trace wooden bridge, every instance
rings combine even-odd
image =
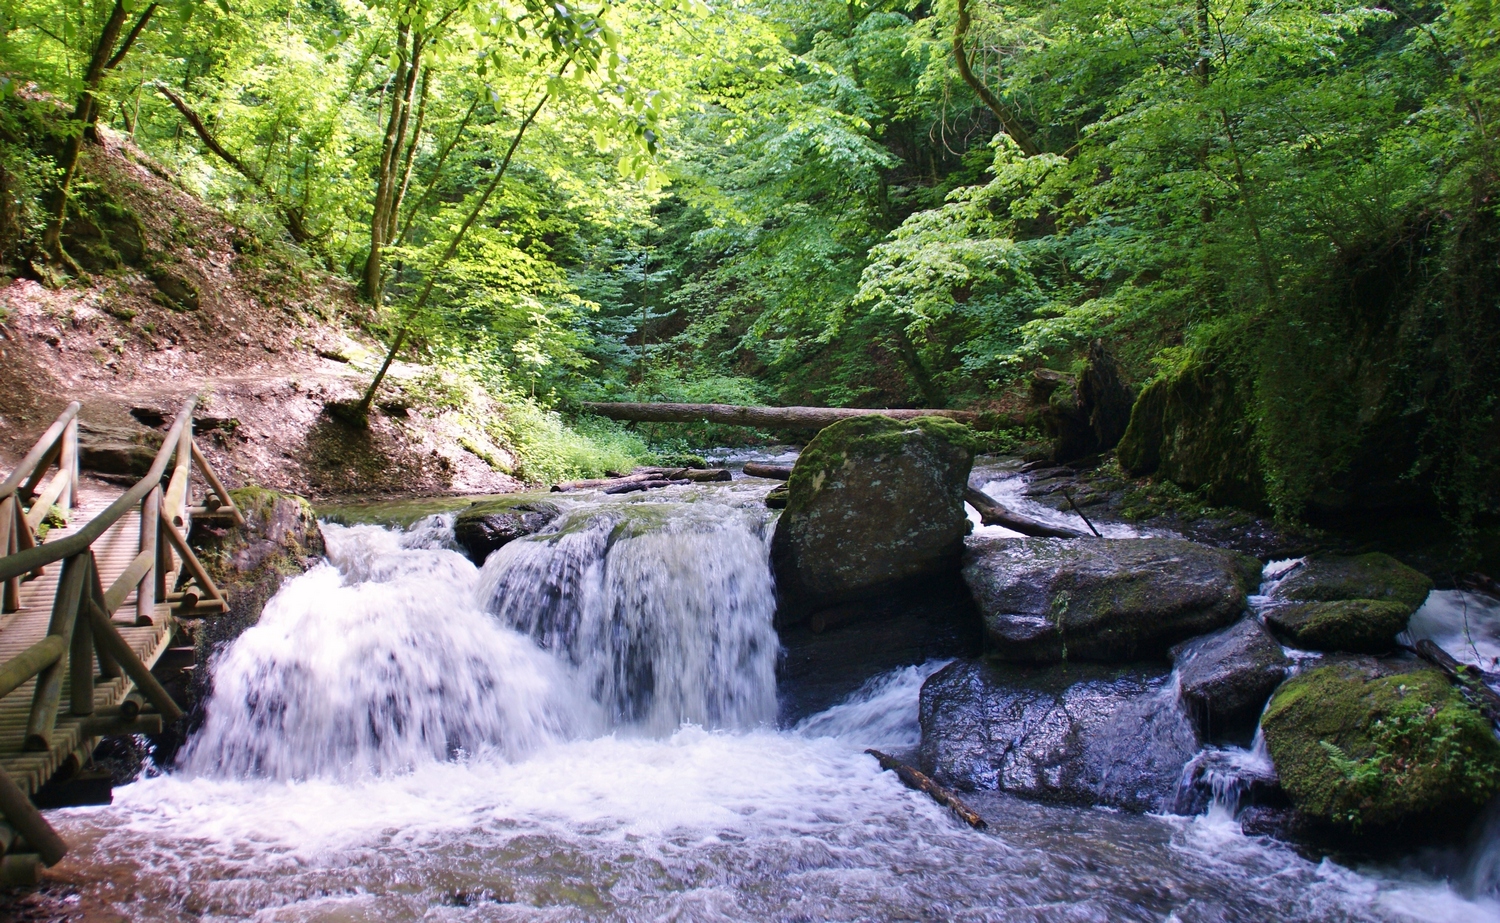
[[[58,862],[68,848],[31,801],[48,781],[66,781],[84,768],[102,737],[158,733],[183,712],[150,670],[169,647],[182,619],[224,611],[223,598],[185,540],[193,517],[225,518],[242,527],[243,517],[193,441],[193,399],[178,412],[147,475],[112,502],[79,502],[78,403],[68,406],[0,487],[0,819],[0,882],[18,884],[35,881],[40,867]],[[203,499],[194,505],[193,468],[206,481]]]

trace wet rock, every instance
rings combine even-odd
[[[1371,553],[1356,556],[1312,555],[1276,584],[1272,595],[1277,599],[1299,602],[1326,602],[1346,600],[1373,600],[1400,603],[1409,615],[1422,605],[1434,585],[1429,578],[1386,554]]]
[[[1284,679],[1290,662],[1279,645],[1255,618],[1247,616],[1227,629],[1177,645],[1170,652],[1179,677],[1180,695],[1204,736],[1221,735],[1254,726],[1271,694]]]
[[[1250,751],[1207,748],[1194,757],[1185,768],[1174,800],[1173,813],[1188,815],[1202,814],[1216,803],[1238,815],[1243,810],[1254,808],[1287,808],[1289,803],[1272,766],[1264,756]]]
[[[1153,811],[1171,807],[1183,768],[1200,747],[1191,722],[1184,712],[1164,670],[1150,665],[1109,666],[1072,664],[1041,669],[959,660],[930,677],[921,690],[922,761],[939,779],[965,790],[1000,790],[1037,800],[1084,805],[1107,805],[1135,811]]]
[[[926,578],[956,573],[969,527],[963,497],[973,457],[969,428],[943,418],[898,421],[878,415],[843,420],[822,430],[800,455],[789,480],[787,506],[777,525],[770,552],[779,596],[778,628],[802,622],[816,609],[878,596]]]
[[[161,443],[162,435],[134,425],[118,426],[80,420],[79,437],[79,454],[80,466],[83,470],[106,474],[142,477],[150,470]]]
[[[476,565],[482,565],[489,554],[515,539],[537,533],[560,515],[561,511],[557,505],[548,501],[524,498],[501,498],[496,500],[478,501],[457,515],[454,525],[454,540]]]
[[[1071,461],[1112,449],[1120,440],[1128,426],[1135,394],[1124,382],[1118,364],[1105,349],[1101,340],[1095,340],[1090,347],[1086,367],[1076,379],[1050,370],[1039,370],[1033,376],[1033,399],[1043,403],[1039,416],[1044,427],[1053,439],[1053,460]]]
[[[1261,563],[1238,553],[1174,539],[1073,539],[984,537],[969,540],[962,572],[984,618],[990,654],[1004,660],[1030,662],[1081,660],[1116,662],[1165,656],[1172,644],[1230,625],[1244,612],[1247,587],[1256,585]]]
[[[1296,647],[1314,650],[1377,654],[1389,652],[1396,646],[1396,637],[1405,627],[1413,611],[1400,602],[1357,599],[1326,602],[1280,604],[1266,609],[1266,621],[1285,636]]]
[[[1438,670],[1424,670],[1384,675],[1371,662],[1345,661],[1316,669],[1288,680],[1275,694],[1262,720],[1267,746],[1283,786],[1301,816],[1317,824],[1360,834],[1401,831],[1424,835],[1444,828],[1463,830],[1479,808],[1500,790],[1500,746],[1486,721]]]

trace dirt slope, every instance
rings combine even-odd
[[[199,394],[205,451],[229,485],[256,483],[319,497],[506,491],[520,484],[460,444],[475,442],[449,414],[406,400],[374,415],[368,430],[348,426],[323,411],[326,401],[355,398],[364,386],[376,346],[359,328],[370,315],[343,280],[313,269],[284,243],[261,241],[186,191],[130,143],[105,131],[101,145],[90,147],[85,164],[86,212],[68,224],[68,250],[90,272],[55,289],[33,279],[0,276],[0,468],[7,470],[70,400],[81,400],[86,426],[110,437],[149,442],[156,416],[170,417],[188,395]],[[422,370],[397,363],[396,378],[411,378]]]

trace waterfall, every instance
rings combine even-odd
[[[269,778],[342,777],[407,771],[420,763],[487,754],[514,760],[546,745],[620,729],[662,736],[687,723],[713,728],[751,728],[774,721],[777,643],[764,511],[713,503],[663,505],[626,502],[575,510],[543,534],[512,543],[490,557],[482,572],[451,548],[452,516],[428,518],[401,532],[377,527],[324,525],[329,561],[287,582],[253,625],[210,665],[215,680],[205,723],[179,758],[186,770],[203,774]]]
[[[773,626],[775,599],[768,559],[767,518],[763,512],[701,500],[688,504],[639,503],[575,510],[541,534],[507,544],[486,561],[478,595],[486,609],[571,665],[614,723],[661,735],[688,723],[714,728],[749,728],[774,722],[777,639]]]

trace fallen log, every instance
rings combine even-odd
[[[693,482],[685,479],[668,479],[652,478],[654,479],[636,480],[622,479],[623,483],[603,488],[602,493],[607,494],[621,494],[670,486],[689,484]]]
[[[1415,645],[1415,651],[1420,657],[1436,666],[1454,682],[1480,700],[1481,709],[1491,721],[1500,724],[1500,695],[1487,684],[1485,671],[1472,665],[1461,663],[1429,639],[1422,639]]]
[[[965,501],[979,512],[983,525],[1000,526],[1028,536],[1041,537],[1074,538],[1085,537],[1086,533],[1077,530],[1049,525],[1017,514],[997,502],[982,492],[969,486],[965,491]]]
[[[757,462],[747,462],[744,466],[743,471],[748,476],[758,477],[779,480],[789,480],[793,467],[789,465],[779,465]]]
[[[633,470],[631,476],[648,475],[661,479],[674,480],[688,480],[694,482],[720,482],[732,480],[732,474],[728,468],[679,468],[644,467]]]
[[[962,820],[976,830],[987,829],[987,822],[952,793],[916,769],[900,762],[893,757],[874,749],[866,749],[866,753],[876,758],[883,770],[895,772],[904,785],[912,789],[926,793],[939,804],[949,808]]]
[[[841,420],[859,416],[882,415],[901,421],[926,416],[940,416],[971,424],[992,417],[978,412],[940,409],[874,409],[795,407],[770,407],[712,404],[640,403],[583,403],[583,410],[616,420],[642,422],[696,423],[705,422],[777,429],[797,429],[818,430]],[[1020,414],[995,418],[1000,424],[1021,425],[1025,422]]]
[[[634,481],[642,481],[652,479],[647,475],[638,475],[632,474],[622,476],[579,480],[567,482],[562,482],[552,485],[551,492],[568,492],[578,490],[605,488],[623,483]]]

